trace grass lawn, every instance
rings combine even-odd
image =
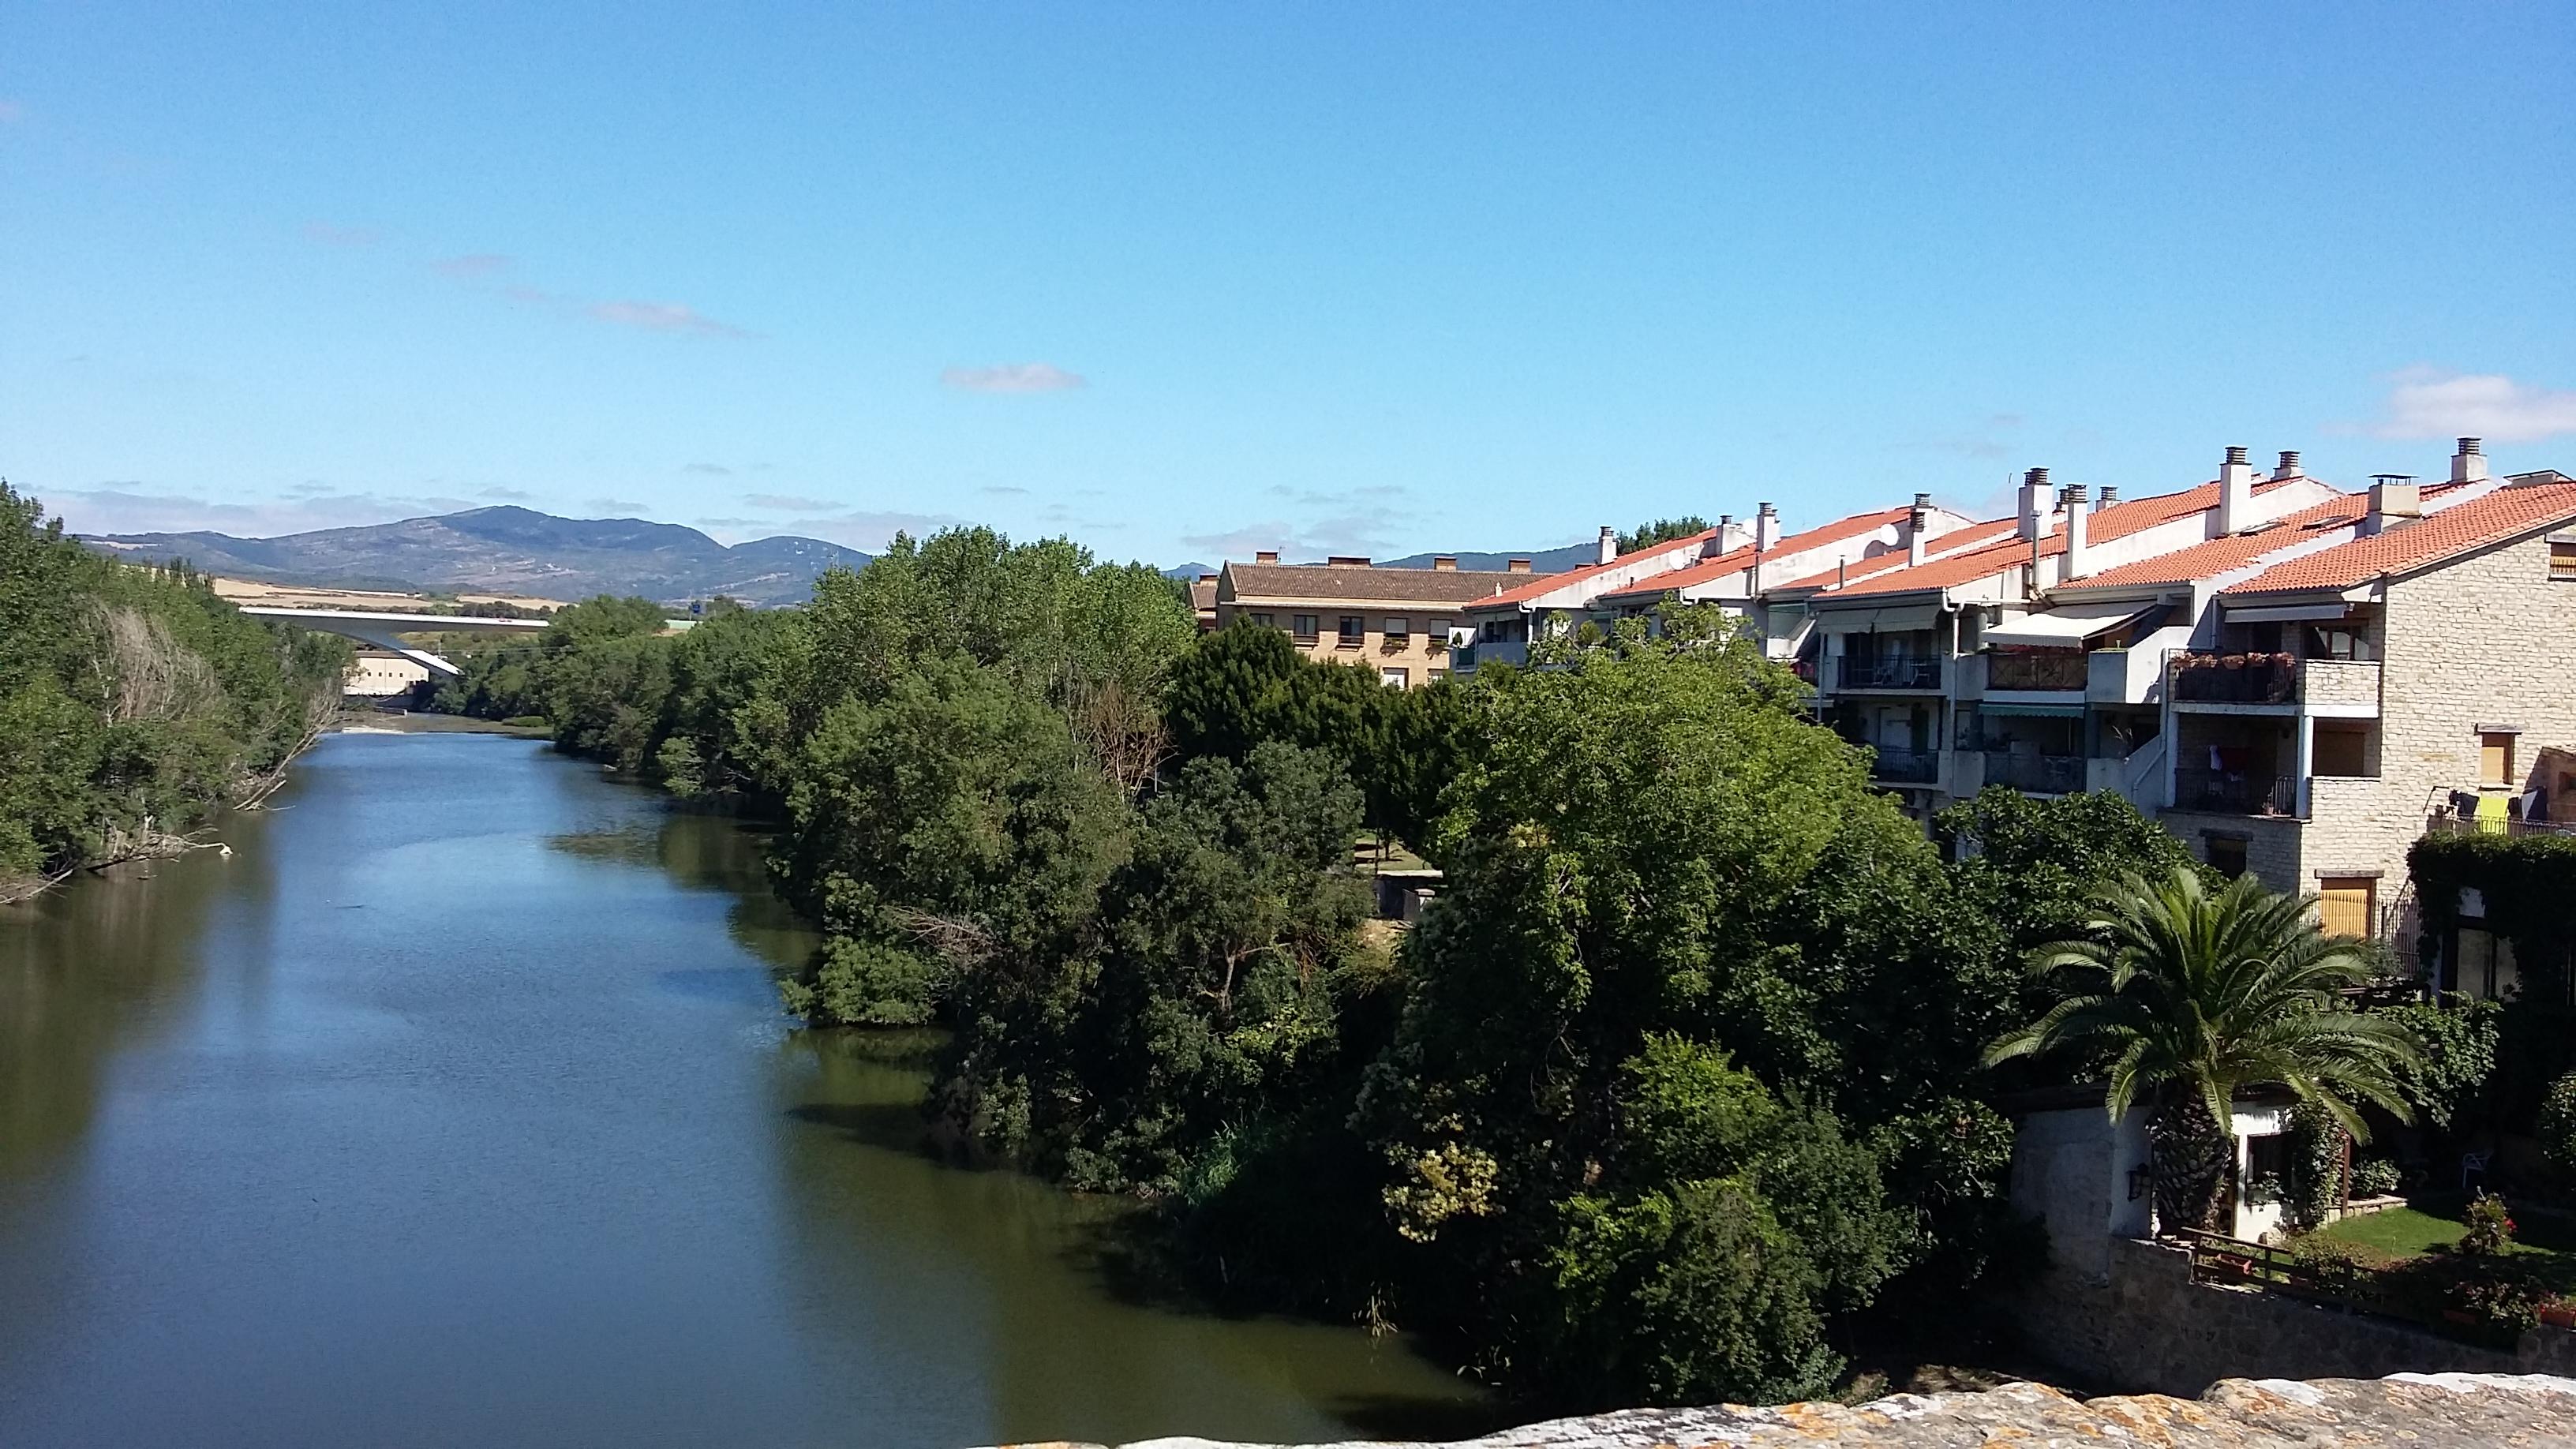
[[[2397,1257],[2411,1257],[2454,1244],[2466,1233],[2462,1215],[2465,1200],[2456,1194],[2417,1196],[2405,1207],[2341,1220],[2322,1230],[2323,1236],[2359,1244]],[[2529,1265],[2565,1289],[2576,1289],[2576,1228],[2559,1219],[2527,1214],[2517,1218],[2516,1235],[2508,1250],[2511,1254],[2538,1259]]]

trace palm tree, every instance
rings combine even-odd
[[[2373,966],[2352,941],[2323,936],[2309,918],[2312,897],[2271,893],[2246,876],[2213,893],[2187,864],[2160,881],[2128,874],[2106,895],[2082,937],[2040,947],[2029,959],[2035,973],[2073,972],[2078,988],[2029,1026],[1998,1039],[1985,1054],[1988,1064],[2071,1046],[2110,1055],[2106,1108],[2115,1122],[2137,1105],[2150,1106],[2158,1211],[2167,1221],[2214,1230],[2234,1153],[2230,1106],[2239,1088],[2281,1086],[2322,1109],[2355,1140],[2368,1140],[2356,1101],[2376,1103],[2403,1121],[2411,1120],[2398,1073],[2421,1062],[2421,1044],[2395,1021],[2349,1009],[2339,992],[2372,978]]]

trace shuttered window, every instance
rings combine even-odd
[[[2510,784],[2512,779],[2513,735],[2504,733],[2480,734],[2480,782],[2484,784]]]
[[[2365,938],[2373,934],[2376,879],[2366,877],[2327,877],[2320,880],[2320,925],[2326,935]]]
[[[2576,542],[2563,542],[2554,540],[2550,543],[2549,576],[2551,580],[2576,582]]]

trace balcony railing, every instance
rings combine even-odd
[[[1876,658],[1843,656],[1835,660],[1835,683],[1838,690],[1933,690],[1940,688],[1941,662],[1936,659]]]
[[[1991,653],[1986,657],[1987,687],[1994,690],[2080,691],[2087,687],[2089,677],[2088,656],[2078,650],[2031,654]]]
[[[2081,792],[2086,786],[2087,764],[2082,756],[2020,753],[2002,750],[1990,750],[1985,753],[1984,779],[1987,784],[2002,784],[2024,792],[2038,794],[2064,794]]]
[[[1877,747],[1872,772],[1874,778],[1903,783],[1932,783],[1937,781],[1939,772],[1939,751]]]
[[[2297,657],[2283,653],[2222,654],[2184,651],[2171,657],[2171,697],[2180,702],[2280,704],[2295,702],[2298,697]]]
[[[2269,775],[2200,769],[2176,770],[2174,810],[2269,816],[2292,816],[2296,809],[2296,788],[2293,779]]]

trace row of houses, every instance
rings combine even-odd
[[[2554,471],[2491,475],[2478,438],[2462,438],[2441,482],[2385,474],[2357,492],[2306,475],[2293,451],[2265,473],[2230,446],[2215,479],[2136,499],[2027,471],[2013,517],[1979,520],[1934,505],[1929,496],[1788,533],[1772,503],[1696,535],[1621,554],[1604,528],[1596,563],[1564,572],[1379,569],[1346,557],[1320,567],[1229,563],[1208,589],[1215,626],[1245,616],[1287,632],[1313,656],[1363,661],[1396,686],[1527,660],[1532,642],[1659,611],[1669,601],[1716,605],[1814,686],[1817,717],[1873,753],[1875,777],[1920,819],[1993,783],[2040,795],[2107,789],[2125,796],[2216,865],[2279,889],[2317,892],[2330,930],[2412,942],[2404,853],[2426,829],[2576,829],[2576,480]],[[2474,942],[2441,952],[2446,986],[2485,995],[2511,990],[2511,962]]]

